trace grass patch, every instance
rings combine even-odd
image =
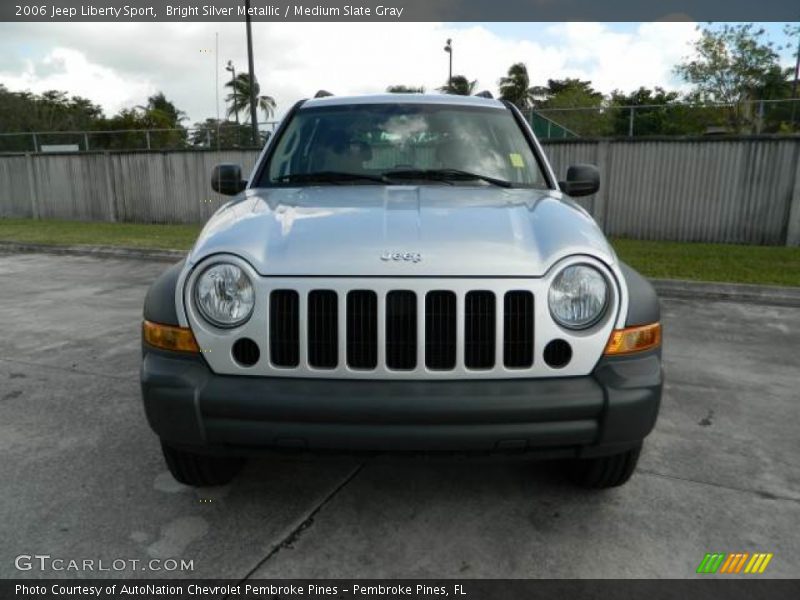
[[[620,258],[645,276],[655,278],[676,279],[791,286],[800,286],[800,248],[792,247],[758,246],[743,245],[645,241],[625,239],[611,239],[612,243]]]
[[[625,239],[612,239],[612,243],[620,258],[647,277],[724,282],[800,286],[800,248],[715,244],[645,241]],[[201,229],[201,225],[162,225],[18,219],[0,219],[0,240],[42,244],[69,245],[79,244],[147,248],[189,250]]]
[[[27,243],[62,245],[88,245],[187,250],[192,246],[201,228],[201,225],[176,225],[87,222],[55,220],[7,219],[0,219],[0,240]]]

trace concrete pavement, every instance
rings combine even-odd
[[[693,300],[664,300],[666,392],[658,425],[646,443],[638,474],[623,488],[598,493],[575,489],[561,478],[556,464],[432,458],[285,457],[254,460],[230,486],[199,491],[178,484],[167,474],[156,440],[145,422],[138,390],[139,332],[142,302],[147,286],[164,267],[164,263],[37,254],[0,254],[0,481],[0,540],[0,577],[106,576],[171,577],[691,577],[706,552],[765,551],[775,554],[765,576],[790,577],[800,572],[800,440],[797,429],[800,418],[800,312],[796,308]],[[193,560],[193,572],[118,571],[87,573],[16,570],[14,560],[20,554],[45,554],[64,559],[141,560],[176,558]]]

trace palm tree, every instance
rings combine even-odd
[[[169,101],[163,92],[157,92],[147,99],[147,106],[138,107],[146,112],[159,111],[172,125],[172,127],[177,127],[181,121],[188,119],[185,112],[176,107],[173,103]]]
[[[508,101],[514,104],[521,110],[525,110],[529,108],[533,105],[534,97],[534,91],[531,87],[527,69],[524,63],[514,63],[508,70],[507,76],[503,77],[499,80],[499,87],[501,99]]]
[[[169,131],[154,131],[149,134],[150,148],[171,148],[183,146],[187,138],[187,131],[180,123],[188,118],[185,112],[177,108],[174,103],[168,100],[162,91],[148,97],[146,106],[137,106],[126,114],[124,110],[119,115],[133,123],[126,128],[135,129],[164,130]]]
[[[238,73],[235,78],[224,85],[233,91],[225,98],[230,105],[227,111],[227,116],[236,115],[243,110],[246,116],[245,120],[249,119],[250,112],[250,93],[251,89],[249,73]],[[256,102],[256,108],[262,110],[265,115],[265,120],[269,120],[273,116],[276,106],[274,98],[268,95],[260,95],[260,86],[257,80],[254,80],[253,85]]]
[[[469,81],[464,75],[454,75],[448,83],[438,89],[438,90],[447,94],[468,96],[473,94],[474,91],[477,84],[477,80]]]

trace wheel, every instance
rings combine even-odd
[[[635,470],[642,446],[638,446],[625,452],[608,456],[575,460],[571,466],[571,477],[574,482],[584,487],[597,489],[608,488],[619,486],[627,482]]]
[[[231,481],[236,475],[244,464],[244,460],[237,457],[224,457],[198,454],[174,448],[162,442],[162,450],[165,460],[170,472],[177,481],[189,485],[199,487],[222,485]]]

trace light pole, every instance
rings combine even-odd
[[[452,85],[452,70],[453,54],[452,39],[448,38],[445,45],[444,50],[449,56],[448,86],[448,89],[450,89]]]
[[[220,111],[219,98],[220,94],[219,89],[219,33],[215,31],[215,92],[216,114],[216,139],[217,153],[220,149]]]
[[[791,118],[792,126],[794,126],[795,120],[796,109],[798,102],[798,81],[800,78],[800,27],[798,27],[798,44],[794,77],[792,89],[792,107]]]
[[[256,81],[254,71],[254,63],[252,43],[251,21],[250,12],[250,0],[245,0],[246,16],[246,27],[248,60],[248,67],[250,84],[249,88],[250,96],[249,100],[250,106],[250,115],[252,135],[252,141],[254,148],[259,145],[256,96]]]
[[[238,112],[238,101],[236,83],[236,77],[235,68],[232,60],[228,60],[227,66],[225,67],[226,71],[230,72],[232,76],[231,84],[233,92],[233,104],[235,115],[235,119],[238,126],[240,124]]]

